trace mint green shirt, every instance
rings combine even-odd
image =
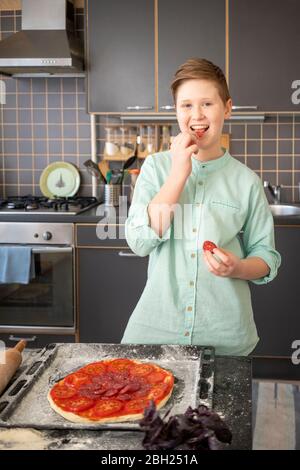
[[[280,262],[280,256],[274,246],[274,231],[273,218],[259,177],[253,171],[226,152],[222,157],[204,163],[192,157],[192,171],[181,194],[172,224],[161,239],[149,225],[147,206],[160,189],[171,171],[171,152],[162,152],[147,157],[137,180],[132,203],[125,226],[126,239],[132,251],[141,256],[149,256],[148,277],[146,285],[139,301],[130,318],[121,343],[200,345],[214,345],[217,354],[248,355],[259,341],[253,317],[248,281],[217,276],[209,272],[203,258],[202,244],[206,240],[210,240],[220,247],[232,252],[240,258],[259,257],[265,261],[271,270],[266,277],[252,281],[256,284],[264,284],[275,278]]]

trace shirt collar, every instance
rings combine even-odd
[[[198,160],[194,157],[192,157],[192,162],[193,170],[197,171],[213,172],[218,170],[222,168],[228,161],[231,157],[229,153],[226,149],[222,149],[224,150],[224,154],[220,157],[209,161],[203,162],[199,160]]]

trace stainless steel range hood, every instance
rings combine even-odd
[[[15,77],[33,76],[84,76],[83,69],[83,48],[78,38],[75,34],[73,2],[69,0],[22,0],[22,30],[5,39],[0,42],[0,72]]]

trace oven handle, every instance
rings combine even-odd
[[[36,337],[37,338],[35,335],[30,337],[17,337],[13,335],[10,335],[9,338],[10,341],[19,342],[17,341],[25,340],[27,342],[32,342],[36,341]]]
[[[32,252],[33,254],[52,253],[71,253],[72,251],[72,247],[61,247],[43,246],[41,247],[32,247]]]

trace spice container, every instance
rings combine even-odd
[[[155,152],[155,130],[154,126],[147,126],[147,154],[150,154]]]
[[[108,158],[111,157],[116,157],[119,151],[118,141],[117,136],[117,129],[110,127],[106,127],[108,128],[105,128],[106,133],[104,151],[104,157]]]
[[[136,131],[132,128],[120,127],[121,133],[121,142],[120,147],[121,155],[125,158],[127,158],[133,155],[134,155],[136,147]]]
[[[160,151],[168,151],[170,148],[170,126],[163,126],[162,129],[162,134],[160,147]]]
[[[137,137],[137,142],[138,146],[137,151],[137,156],[140,158],[145,158],[147,155],[148,154],[147,149],[147,127],[145,126],[140,126],[139,129],[139,134]]]

